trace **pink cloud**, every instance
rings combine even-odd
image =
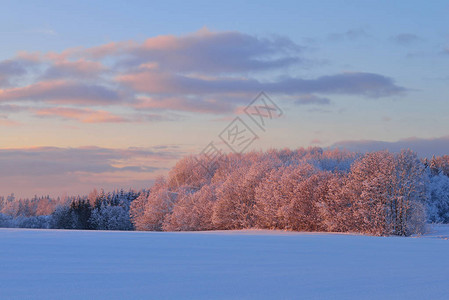
[[[112,114],[106,111],[98,110],[87,109],[67,108],[55,107],[53,108],[39,109],[35,111],[35,116],[46,117],[59,117],[64,119],[68,119],[77,120],[83,123],[117,123],[128,122],[125,118]]]
[[[79,52],[78,55],[83,56],[89,57],[95,59],[101,59],[108,56],[120,55],[136,47],[138,47],[138,43],[134,41],[123,41],[119,42],[112,42],[98,46],[92,47]]]
[[[76,47],[68,48],[58,53],[59,52],[49,52],[44,54],[43,57],[46,59],[52,60],[53,61],[66,60],[72,57],[74,57],[80,54],[84,51],[84,48],[79,46],[80,47]]]
[[[44,77],[49,78],[63,78],[80,76],[81,77],[91,77],[96,75],[106,70],[105,66],[101,62],[97,62],[84,59],[79,59],[75,61],[63,60],[56,61],[45,71]]]
[[[124,63],[129,66],[136,66],[146,62],[157,62],[166,70],[185,72],[210,72],[217,73],[250,70],[260,70],[281,68],[300,61],[297,54],[302,48],[287,38],[275,37],[264,39],[234,31],[220,32],[213,32],[204,28],[196,32],[182,36],[164,35],[149,38],[141,43],[130,41],[113,42],[90,48],[72,48],[59,53],[52,53],[46,56],[55,59],[60,59],[86,57],[97,59],[102,59],[106,57],[113,57],[126,56]],[[268,58],[270,55],[279,57],[277,58]],[[261,59],[262,55],[266,58]]]
[[[82,122],[111,121],[117,122],[121,120],[103,108],[101,116],[85,107],[114,105],[137,110],[164,110],[219,114],[231,113],[249,101],[261,91],[281,96],[287,101],[294,101],[298,104],[325,105],[330,103],[329,99],[321,95],[343,94],[370,97],[386,97],[403,93],[406,89],[395,84],[393,79],[379,74],[359,72],[334,74],[305,79],[293,76],[267,77],[267,70],[278,72],[296,67],[304,61],[302,47],[288,38],[276,36],[264,38],[235,31],[214,32],[205,28],[182,36],[164,35],[149,38],[142,42],[130,41],[119,41],[88,48],[82,47],[69,48],[59,52],[35,53],[21,52],[14,58],[0,62],[0,102],[11,104],[39,102],[54,106],[55,112],[59,109],[56,105],[72,106],[79,110],[76,117],[71,118]],[[136,118],[142,121],[165,119],[158,116],[141,115]],[[16,76],[11,80],[12,69]]]
[[[102,104],[112,104],[121,101],[121,95],[116,91],[104,86],[98,85],[87,84],[75,81],[64,80],[60,79],[61,80],[40,81],[27,86],[4,89],[0,89],[0,102],[23,101],[42,101],[50,103],[62,103],[91,105]]]
[[[23,60],[37,63],[41,61],[42,57],[41,53],[37,52],[20,51],[17,53],[17,57],[19,60]]]
[[[168,121],[174,119],[167,116],[163,116],[156,114],[136,113],[123,116],[120,116],[104,110],[96,110],[88,108],[79,108],[57,107],[53,107],[49,108],[33,109],[35,117],[56,117],[65,120],[75,120],[84,123],[132,123],[136,123],[158,121]]]

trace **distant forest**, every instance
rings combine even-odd
[[[14,194],[0,197],[0,227],[108,230],[192,231],[201,230],[225,230],[254,228],[302,231],[353,232],[375,235],[392,235],[407,236],[424,232],[426,223],[449,223],[449,156],[435,157],[431,159],[419,159],[415,152],[405,150],[396,154],[384,151],[363,154],[339,150],[324,150],[320,148],[296,149],[287,149],[224,155],[214,162],[203,156],[189,156],[182,159],[172,168],[167,177],[158,178],[153,186],[147,190],[107,192],[94,190],[89,195],[63,198],[37,197],[30,199],[17,199]]]

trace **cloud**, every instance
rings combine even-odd
[[[65,120],[75,120],[84,123],[135,123],[151,121],[168,121],[173,119],[168,116],[164,116],[156,114],[151,114],[137,113],[124,116],[125,115],[120,116],[103,110],[96,110],[88,108],[80,108],[58,107],[47,108],[33,109],[35,116],[43,118],[56,117]]]
[[[391,37],[390,36],[390,40],[396,43],[404,46],[408,46],[416,43],[422,40],[422,38],[415,34],[407,33],[402,33],[400,34],[395,35]]]
[[[369,140],[364,140],[342,141],[334,144],[332,147],[345,148],[349,150],[363,152],[386,150],[384,149],[394,152],[398,152],[403,149],[410,149],[417,152],[422,157],[430,157],[434,155],[449,155],[449,135],[437,138],[419,138],[413,137],[392,142]]]
[[[5,61],[0,61],[0,87],[5,86],[9,86],[11,83],[11,81],[14,77],[22,75],[26,73],[27,71],[20,61],[16,60],[3,60]]]
[[[176,72],[195,72],[211,74],[233,73],[238,72],[271,70],[288,67],[302,61],[299,56],[302,47],[285,37],[273,36],[269,38],[261,38],[234,31],[218,32],[212,32],[207,29],[203,29],[192,34],[181,36],[166,35],[149,38],[140,44],[130,42],[122,43],[113,43],[89,49],[85,51],[95,57],[124,55],[128,56],[120,65],[135,66],[155,61],[161,70]]]
[[[273,91],[288,93],[313,93],[336,94],[359,95],[363,95],[369,97],[385,97],[404,93],[406,89],[395,84],[393,79],[379,74],[358,72],[349,72],[339,74],[322,76],[315,79],[310,79],[290,78],[283,80],[280,84],[273,86]]]
[[[25,106],[14,105],[8,104],[0,104],[0,113],[6,113],[4,112],[11,113],[15,113],[23,111],[29,110],[29,108]]]
[[[79,77],[83,78],[96,76],[102,72],[106,70],[102,63],[83,59],[81,59],[74,61],[62,60],[54,62],[45,72],[42,77],[46,79],[71,78],[75,78]]]
[[[229,113],[233,111],[233,105],[222,101],[210,99],[196,98],[191,99],[191,98],[174,97],[170,98],[159,98],[161,99],[146,97],[141,97],[137,103],[133,106],[139,109],[154,109],[169,110],[191,112],[207,113],[218,114]]]
[[[3,89],[0,89],[0,102],[23,101],[39,101],[51,103],[64,104],[102,105],[113,104],[121,101],[123,96],[117,91],[108,87],[96,84],[89,84],[75,81],[59,80],[51,80],[38,82],[27,86]]]
[[[222,77],[207,78],[187,76],[153,71],[140,71],[135,73],[119,76],[116,80],[134,90],[148,95],[139,98],[135,105],[136,108],[159,109],[164,109],[193,112],[212,113],[229,113],[240,104],[246,103],[252,96],[260,91],[264,91],[271,94],[286,95],[290,98],[295,98],[295,104],[330,104],[329,98],[312,95],[314,93],[332,95],[332,94],[359,95],[373,98],[386,97],[405,93],[406,89],[395,84],[392,79],[378,74],[354,72],[323,76],[313,79],[306,79],[291,77],[283,77],[273,81],[264,82],[254,79]]]
[[[166,168],[174,164],[177,159],[184,154],[179,148],[168,145],[158,147],[117,149],[94,147],[62,148],[54,147],[19,148],[15,149],[0,149],[0,192],[7,193],[15,192],[22,196],[30,197],[37,193],[51,193],[55,196],[59,196],[65,191],[69,193],[85,193],[94,188],[109,188],[132,187],[137,188],[149,187],[153,179],[159,174],[166,171]]]
[[[141,97],[135,107],[140,108],[154,108],[209,113],[228,113],[239,104],[243,103],[262,90],[271,94],[275,94],[294,96],[296,104],[330,104],[329,98],[312,95],[313,93],[326,94],[362,95],[373,98],[386,97],[405,93],[406,89],[395,84],[392,79],[378,74],[354,72],[323,76],[313,79],[306,79],[290,77],[285,77],[269,82],[263,82],[255,79],[237,78],[209,78],[191,77],[151,71],[143,71],[136,73],[119,76],[116,80],[139,92],[154,96]]]
[[[357,72],[350,72],[332,75],[321,76],[315,79],[305,79],[293,77],[285,77],[272,81],[263,82],[255,79],[221,77],[214,79],[206,79],[173,74],[148,71],[141,72],[123,75],[118,77],[117,81],[123,83],[139,92],[151,94],[168,95],[172,94],[193,95],[220,94],[253,94],[261,90],[272,93],[289,94],[297,94],[312,93],[362,95],[370,97],[383,97],[400,94],[406,91],[406,89],[396,85],[392,79],[378,74]]]
[[[112,122],[124,122],[130,120],[129,116],[117,115],[117,107],[136,111],[135,119],[142,122],[160,120],[159,111],[171,111],[210,114],[230,114],[246,103],[262,90],[279,98],[294,99],[296,104],[330,104],[327,96],[336,94],[361,96],[373,98],[394,96],[406,92],[406,88],[396,84],[393,79],[383,75],[365,72],[351,72],[332,74],[324,74],[315,78],[300,78],[294,70],[309,60],[304,55],[303,47],[290,39],[282,36],[259,37],[235,31],[212,32],[206,28],[193,33],[179,36],[167,35],[151,37],[141,42],[133,41],[117,41],[89,48],[75,47],[58,52],[37,53],[21,52],[14,58],[0,62],[0,103],[11,105],[47,105],[37,113],[41,116],[57,116],[61,119],[70,119],[85,123]],[[368,35],[364,30],[354,29],[341,34],[345,39],[353,39]],[[278,74],[292,74],[280,78]],[[141,114],[141,110],[145,110],[146,114]],[[30,112],[36,114],[35,109]]]
[[[54,107],[52,108],[38,109],[34,112],[36,116],[45,117],[59,117],[63,119],[68,119],[77,120],[83,123],[117,123],[128,122],[125,118],[115,115],[114,115],[109,112],[101,110],[84,109],[72,108]]]
[[[55,59],[84,58],[98,60],[109,58],[118,59],[117,65],[123,67],[137,67],[143,64],[154,62],[163,70],[175,72],[194,72],[214,74],[270,70],[287,67],[303,61],[299,56],[302,47],[286,37],[274,36],[267,38],[262,38],[234,31],[214,32],[204,28],[196,32],[182,36],[166,35],[151,37],[140,43],[133,41],[114,42],[90,48],[79,47],[67,49],[59,54],[55,53],[48,57]]]
[[[0,127],[9,126],[13,126],[20,125],[20,123],[16,121],[12,120],[9,119],[9,115],[7,114],[17,113],[23,111],[28,110],[28,108],[22,106],[14,105],[0,105]]]
[[[63,174],[77,172],[99,173],[130,170],[137,172],[151,172],[159,168],[147,164],[151,160],[170,160],[179,158],[179,152],[170,150],[161,151],[156,149],[146,148],[137,148],[117,149],[94,147],[62,148],[53,147],[37,147],[33,148],[5,149],[0,149],[0,162],[2,166],[0,169],[0,177],[23,175],[38,175]],[[140,165],[137,161],[142,161],[143,158],[147,163]]]

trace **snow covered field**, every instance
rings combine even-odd
[[[375,237],[351,235],[254,231],[182,233],[127,232],[0,229],[0,299],[447,299],[449,295],[449,241],[444,239],[449,237],[448,227],[438,227],[428,237],[410,238],[388,237]]]

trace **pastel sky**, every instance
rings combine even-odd
[[[0,11],[0,167],[0,195],[15,194],[22,197],[45,194],[56,196],[67,194],[85,194],[94,188],[148,188],[156,176],[166,174],[175,161],[185,155],[199,153],[209,142],[219,140],[218,135],[237,116],[244,117],[243,110],[262,90],[284,111],[283,117],[272,120],[264,132],[255,130],[259,137],[247,150],[313,146],[346,148],[358,151],[411,148],[423,156],[449,154],[449,20],[449,3],[445,1],[166,1],[14,1],[5,0]]]

